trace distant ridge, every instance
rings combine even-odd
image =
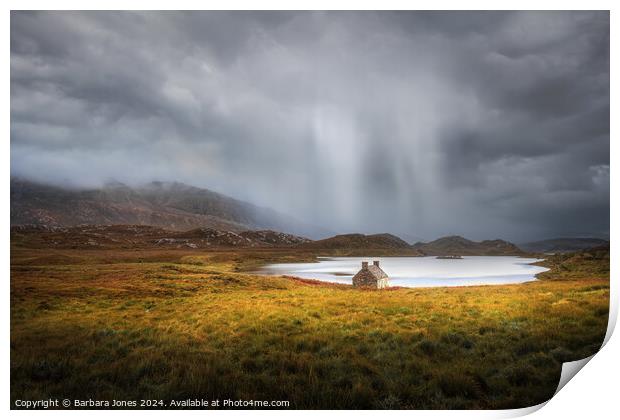
[[[18,178],[11,178],[11,226],[25,224],[54,226],[101,225],[148,225],[178,231],[200,228],[209,228],[240,233],[249,230],[274,230],[307,237],[321,237],[329,233],[321,229],[301,222],[292,217],[267,208],[256,206],[209,190],[180,183],[154,182],[135,188],[119,183],[111,183],[97,189],[77,189],[48,185]]]
[[[414,248],[427,255],[436,256],[461,255],[497,256],[506,255],[519,255],[524,254],[522,250],[514,244],[500,239],[492,240],[486,240],[478,242],[469,240],[460,236],[448,236],[426,243],[419,242],[414,244]]]
[[[306,238],[270,230],[235,232],[218,230],[210,228],[201,228],[183,232],[170,231],[159,227],[140,225],[85,225],[66,227],[39,225],[19,225],[11,227],[11,239],[13,244],[36,248],[77,249],[144,248],[188,248],[193,249],[216,248],[254,248],[287,247],[310,241]]]
[[[300,244],[298,247],[306,249],[334,250],[349,251],[361,251],[366,250],[371,251],[388,251],[401,252],[408,255],[422,255],[422,253],[414,249],[409,243],[394,235],[387,233],[367,235],[355,233],[332,236],[328,238]]]
[[[605,246],[609,246],[609,241],[597,238],[555,238],[544,240],[524,243],[518,245],[524,250],[530,252],[539,252],[550,253],[569,252],[583,250]]]

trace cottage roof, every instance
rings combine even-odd
[[[386,278],[388,277],[386,273],[378,266],[374,265],[371,265],[367,268],[375,278],[379,279]]]
[[[369,265],[368,267],[364,268],[363,268],[357,273],[359,274],[364,272],[365,271],[369,272],[374,278],[378,280],[380,279],[387,278],[388,276],[379,266],[375,265]]]

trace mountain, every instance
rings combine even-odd
[[[479,242],[472,241],[459,236],[448,236],[426,243],[419,242],[414,244],[414,248],[428,255],[444,256],[449,255],[486,255],[490,256],[505,255],[519,255],[524,252],[513,244],[509,242],[498,239],[494,240],[487,240]]]
[[[183,232],[171,231],[158,227],[139,225],[86,225],[67,227],[63,227],[44,225],[20,225],[11,227],[11,241],[13,245],[33,248],[84,249],[112,248],[204,248],[223,247],[227,248],[250,247],[288,247],[310,241],[305,238],[279,232],[265,230],[261,231],[246,231],[238,233],[207,228],[201,228]]]
[[[298,247],[309,249],[334,250],[352,251],[361,250],[376,250],[403,252],[409,255],[422,255],[409,244],[400,238],[396,236],[386,233],[369,235],[359,234],[348,234],[338,235],[328,238],[300,244]]]
[[[605,246],[609,246],[609,241],[597,238],[553,238],[555,239],[550,239],[519,244],[519,247],[524,250],[530,252],[555,253],[560,253],[576,251]]]
[[[232,198],[209,190],[178,183],[155,182],[135,188],[119,183],[112,183],[98,189],[77,189],[48,185],[17,178],[11,178],[11,225],[29,224],[54,226],[101,225],[149,225],[177,231],[195,229],[204,227],[237,233],[250,230],[273,230],[293,233],[297,235],[312,237],[324,236],[326,232],[316,227],[308,225],[284,214]]]

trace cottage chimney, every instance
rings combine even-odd
[[[368,263],[367,261],[363,261],[362,264],[362,269],[367,269],[368,267]]]
[[[374,260],[373,263],[373,265],[379,267],[379,260]]]

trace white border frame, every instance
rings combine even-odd
[[[418,1],[390,0],[375,1],[359,0],[352,2],[333,0],[301,0],[290,2],[273,0],[253,1],[248,0],[204,1],[178,0],[170,3],[160,0],[105,1],[97,0],[86,3],[73,0],[59,0],[53,1],[31,0],[15,1],[9,0],[1,21],[4,55],[7,61],[2,68],[5,97],[3,104],[2,123],[6,137],[0,158],[7,173],[2,183],[2,212],[5,222],[0,224],[2,235],[2,259],[5,275],[2,293],[5,306],[2,315],[3,344],[0,349],[4,363],[1,388],[4,396],[4,406],[7,411],[10,407],[10,305],[5,304],[10,301],[10,173],[10,54],[10,10],[47,9],[69,10],[73,9],[94,10],[102,9],[153,10],[201,9],[222,10],[248,9],[253,10],[337,10],[354,8],[362,10],[403,10],[407,9],[428,10],[463,10],[466,5],[469,10],[610,10],[611,28],[611,46],[617,46],[616,13],[618,2],[598,0],[584,1],[561,1],[531,0],[494,2],[490,1],[472,1],[464,2],[441,0],[422,2]],[[620,344],[617,339],[610,339],[618,316],[618,284],[612,275],[611,287],[610,320],[604,349],[593,357],[587,368],[582,372],[546,404],[519,410],[477,411],[395,411],[379,414],[372,411],[322,411],[320,416],[335,417],[354,415],[359,419],[370,419],[377,415],[387,415],[396,419],[427,418],[501,418],[521,416],[536,411],[535,417],[553,419],[561,417],[576,418],[608,418],[617,413],[618,399],[615,389],[619,371]],[[317,413],[310,411],[209,411],[177,411],[171,415],[196,418],[248,417],[270,419],[284,418],[293,415],[301,419],[315,417]],[[81,418],[86,414],[95,418],[105,418],[111,414],[107,410],[83,412],[78,410],[40,411],[27,411],[11,410],[10,415],[16,418],[45,417],[63,419]],[[114,417],[147,417],[157,419],[170,417],[171,412],[165,411],[114,411]],[[611,139],[616,131],[614,122],[618,116],[614,99],[618,99],[618,88],[611,80]],[[617,184],[616,178],[611,170],[611,209],[610,214],[618,214],[618,197],[614,188]],[[610,142],[610,167],[617,165],[618,149],[614,142]],[[618,252],[617,244],[612,241],[611,248],[612,273],[614,273]],[[611,75],[618,69],[617,54],[611,47]],[[610,236],[616,236],[618,225],[611,217]]]

